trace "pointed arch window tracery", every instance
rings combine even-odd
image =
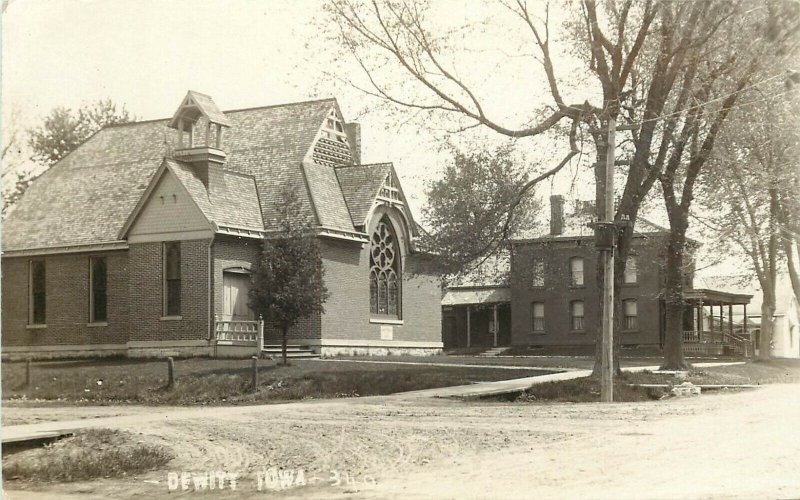
[[[401,313],[401,256],[397,238],[391,223],[385,216],[377,225],[371,236],[370,247],[370,310],[372,315],[385,316],[399,318]]]

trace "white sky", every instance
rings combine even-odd
[[[2,27],[2,118],[6,137],[13,117],[18,131],[37,125],[54,106],[75,107],[109,97],[142,119],[170,117],[188,88],[211,95],[222,110],[275,104],[331,96],[337,97],[347,120],[357,118],[362,125],[364,162],[393,161],[417,216],[424,202],[424,181],[434,178],[446,158],[440,150],[444,133],[432,133],[401,115],[379,111],[361,115],[371,100],[353,89],[329,77],[327,73],[345,74],[354,67],[352,61],[332,60],[335,55],[319,32],[324,19],[322,0],[245,0],[221,1],[199,0],[12,0],[4,7]],[[491,114],[519,126],[530,117],[528,112],[549,95],[537,63],[529,56],[530,48],[521,41],[518,47],[487,32],[480,35],[485,44],[474,47],[454,63],[465,72],[460,74],[491,100]],[[463,1],[447,0],[437,4],[436,21],[443,29],[455,26],[469,17],[503,16],[499,9],[481,9],[476,1],[466,13]],[[593,196],[593,184],[584,167],[575,165],[552,183],[552,191],[590,200]],[[544,142],[527,142],[526,157],[547,164],[559,160],[558,150]],[[579,82],[582,71],[571,62],[556,69],[571,83]],[[478,135],[490,142],[506,140],[485,132]],[[551,193],[550,184],[536,193],[546,200]],[[513,37],[511,25],[501,36]],[[505,47],[502,52],[491,47]]]
[[[274,104],[332,96],[339,98],[346,120],[361,114],[367,101],[362,94],[326,76],[326,72],[342,73],[353,67],[351,61],[333,61],[318,28],[324,20],[323,1],[309,0],[216,1],[94,0],[11,0],[3,14],[2,117],[7,125],[13,113],[17,128],[26,129],[35,125],[55,106],[76,107],[108,97],[144,120],[170,116],[188,88],[211,95],[223,110]],[[416,214],[423,203],[423,184],[445,159],[437,151],[439,144],[429,133],[398,117],[380,111],[357,117],[362,124],[364,161],[394,161]],[[524,109],[517,106],[509,92],[516,77],[502,79],[499,73],[475,71],[476,85],[484,85],[499,115],[523,119]],[[442,4],[443,12],[457,12],[464,3],[451,0]],[[474,67],[481,68],[483,55],[476,55]],[[547,93],[543,87],[536,92],[526,89],[526,95]]]

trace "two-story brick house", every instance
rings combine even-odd
[[[441,348],[440,278],[423,270],[427,258],[415,248],[418,231],[392,163],[360,165],[360,127],[354,123],[346,123],[335,100],[329,99],[222,112],[209,96],[189,91],[172,118],[105,127],[35,181],[2,226],[2,348],[4,356],[131,355],[237,355],[236,342],[220,342],[217,326],[223,322],[255,319],[247,304],[250,272],[257,259],[262,238],[278,228],[276,204],[287,185],[297,190],[307,220],[312,221],[321,246],[326,284],[330,292],[325,311],[304,319],[290,331],[290,342],[326,354],[361,352],[437,353]],[[266,341],[278,339],[268,328]]]
[[[520,346],[547,347],[562,346],[591,348],[595,342],[599,327],[597,320],[601,305],[601,293],[596,275],[598,253],[594,243],[594,233],[589,225],[594,211],[590,204],[580,204],[566,215],[562,196],[551,196],[550,230],[548,234],[533,238],[511,240],[511,278],[512,344]],[[663,343],[663,307],[661,299],[664,254],[669,231],[643,219],[638,219],[621,291],[623,315],[621,319],[623,345],[657,347]],[[687,276],[687,285],[691,287],[691,271]]]

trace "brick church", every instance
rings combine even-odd
[[[426,270],[428,259],[417,247],[418,230],[392,163],[360,164],[360,125],[345,122],[335,99],[329,99],[222,112],[208,95],[190,91],[171,118],[105,127],[34,181],[2,227],[2,350],[5,357],[56,357],[98,355],[158,356],[241,355],[252,338],[223,331],[220,325],[251,325],[256,318],[248,306],[249,275],[257,259],[261,240],[278,226],[276,204],[287,185],[298,191],[307,220],[312,220],[321,249],[329,297],[322,312],[303,319],[290,332],[290,343],[324,355],[363,353],[435,353],[441,351],[440,277]],[[278,342],[275,330],[265,329],[265,342]]]

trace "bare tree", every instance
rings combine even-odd
[[[581,60],[592,79],[586,88],[570,90],[587,97],[568,101],[563,96],[572,76],[556,74],[555,32],[551,22],[549,4],[533,10],[525,0],[509,0],[502,3],[506,14],[517,20],[528,35],[528,43],[546,79],[549,98],[543,105],[530,107],[530,123],[518,127],[494,118],[492,98],[481,97],[476,87],[460,76],[466,73],[453,62],[459,36],[451,32],[437,33],[429,17],[431,5],[421,0],[332,0],[330,5],[339,40],[364,72],[367,84],[359,87],[366,93],[382,101],[435,118],[458,116],[466,121],[461,130],[480,126],[515,139],[534,138],[560,127],[567,130],[569,148],[564,156],[544,169],[531,172],[528,182],[520,186],[520,199],[543,180],[557,173],[580,152],[579,138],[588,135],[595,160],[597,218],[605,212],[605,186],[606,128],[610,118],[622,121],[624,131],[617,173],[625,177],[615,216],[617,221],[626,220],[632,222],[621,231],[615,263],[615,283],[621,283],[636,221],[643,201],[665,168],[677,124],[663,118],[692,109],[691,95],[679,96],[699,60],[691,55],[701,46],[706,53],[720,47],[708,43],[725,26],[738,16],[752,3],[719,1],[673,2],[653,0],[597,3],[593,0],[562,4],[560,10],[569,12],[566,29],[561,32],[571,52]],[[603,268],[598,264],[597,279],[603,281]],[[398,74],[402,84],[392,84]]]

